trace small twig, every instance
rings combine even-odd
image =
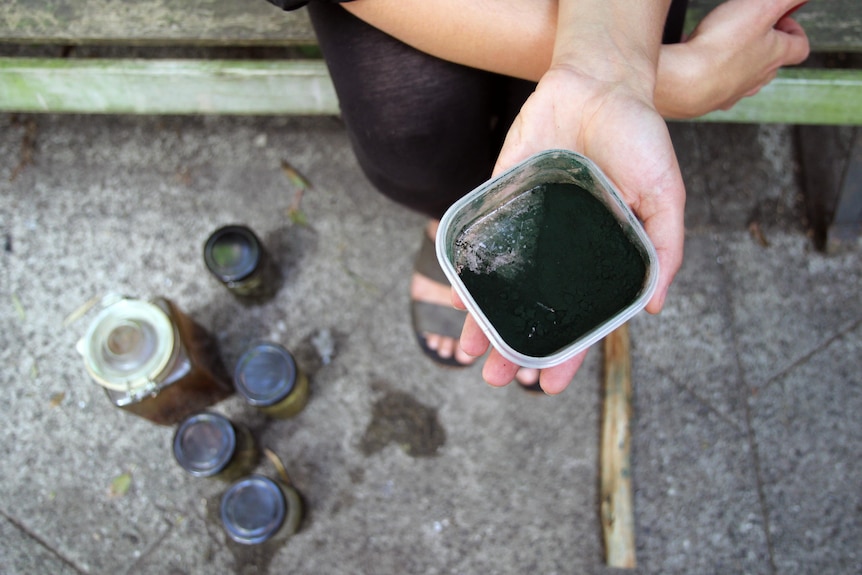
[[[29,120],[24,124],[25,130],[22,138],[19,162],[13,170],[9,178],[9,182],[14,182],[24,169],[33,163],[37,130],[37,125],[33,120]]]
[[[73,311],[63,320],[62,326],[64,329],[82,317],[102,300],[104,296],[96,295]]]
[[[636,567],[631,463],[630,459],[632,403],[631,363],[628,328],[626,323],[606,337],[604,345],[604,411],[600,453],[601,463],[601,520],[603,529],[607,564],[612,567],[631,568]]]

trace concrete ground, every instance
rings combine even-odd
[[[407,281],[424,222],[374,192],[355,163],[340,123],[334,118],[198,118],[1,116],[0,133],[0,335],[2,487],[0,491],[0,571],[4,574],[440,574],[605,573],[597,497],[602,353],[595,349],[569,389],[557,397],[529,395],[514,386],[494,390],[481,382],[480,368],[444,372],[420,355],[409,326]],[[635,420],[632,434],[638,573],[854,574],[862,572],[862,392],[860,370],[862,351],[862,245],[855,243],[827,256],[814,251],[797,214],[798,186],[789,127],[678,124],[671,127],[689,190],[686,259],[661,316],[638,315],[631,323]],[[302,530],[285,544],[244,547],[228,541],[213,512],[226,485],[186,475],[169,453],[173,431],[116,409],[87,375],[75,348],[90,316],[64,327],[64,319],[84,302],[105,292],[168,297],[215,335],[230,366],[250,339],[271,338],[293,350],[312,377],[312,399],[294,420],[269,420],[232,397],[213,408],[250,427],[259,442],[280,456],[309,506]],[[260,233],[287,277],[275,300],[255,307],[240,304],[205,272],[201,244],[216,226],[244,222]],[[299,189],[279,167],[285,159],[313,184],[300,201],[305,224],[287,215]],[[331,362],[320,344],[328,333],[335,345]],[[264,460],[258,471],[274,476],[275,468]]]

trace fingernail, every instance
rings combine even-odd
[[[808,3],[807,1],[799,4],[791,9],[782,16],[782,18],[784,18],[790,16]]]

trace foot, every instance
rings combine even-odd
[[[439,357],[442,363],[466,366],[475,362],[477,358],[467,354],[461,349],[458,338],[451,332],[446,334],[423,331],[418,335],[424,338],[425,347]],[[443,308],[452,308],[451,286],[434,280],[415,270],[411,279],[410,292],[411,301],[422,302]],[[431,221],[426,229],[427,236],[433,241],[439,221]]]

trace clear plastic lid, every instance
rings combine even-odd
[[[153,303],[139,300],[120,298],[102,309],[90,325],[83,339],[79,341],[77,348],[83,357],[88,371],[97,383],[111,390],[128,392],[137,390],[156,383],[172,356],[175,343],[175,331],[170,319],[164,311]]]
[[[221,518],[228,535],[235,541],[242,544],[260,544],[272,537],[282,526],[287,515],[287,502],[281,489],[273,480],[259,475],[252,475],[233,484],[222,497],[220,509]]]
[[[296,364],[292,355],[281,345],[270,342],[257,342],[247,349],[240,359],[236,367],[234,379],[237,392],[243,396],[251,405],[258,407],[267,407],[277,403],[289,395],[295,386],[297,374]]]
[[[191,416],[182,422],[175,433],[173,444],[174,455],[178,463],[192,475],[196,477],[209,477],[217,474],[224,469],[233,457],[237,442],[235,429],[229,420],[220,415],[212,413],[202,413]]]
[[[204,257],[207,268],[223,282],[234,282],[243,280],[254,272],[260,261],[261,251],[259,240],[249,227],[235,225],[229,225],[221,228],[212,233],[206,242],[204,250]]]

